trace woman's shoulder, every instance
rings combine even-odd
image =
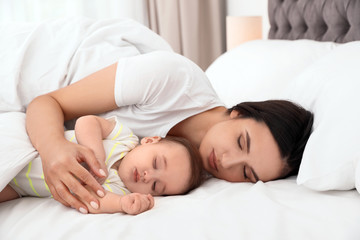
[[[151,60],[149,61],[154,66],[153,70],[158,73],[158,76],[164,76],[155,78],[156,80],[164,82],[171,82],[172,84],[176,84],[175,81],[182,85],[186,83],[194,82],[198,82],[209,81],[205,73],[198,65],[188,58],[177,53],[169,51],[155,51],[147,54]]]
[[[142,54],[124,59],[120,59],[117,66],[116,77],[116,93],[123,97],[131,93],[131,98],[138,98],[152,92],[157,87],[156,91],[160,91],[165,88],[168,91],[177,87],[184,86],[191,86],[193,82],[199,82],[200,83],[208,80],[204,72],[193,62],[189,59],[172,51],[155,51],[143,54]],[[170,84],[171,88],[167,88]],[[139,101],[135,101],[135,103],[139,103]],[[142,93],[141,89],[145,90]]]

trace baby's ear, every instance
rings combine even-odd
[[[145,137],[141,139],[140,143],[143,144],[156,143],[160,141],[161,139],[161,137],[159,136],[155,136],[151,137]]]
[[[233,119],[239,117],[240,113],[236,110],[232,110],[230,114],[230,118]]]

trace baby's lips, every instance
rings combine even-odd
[[[134,168],[133,173],[133,178],[135,182],[138,182],[140,180],[140,176],[136,168]]]

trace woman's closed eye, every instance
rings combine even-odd
[[[247,181],[248,177],[246,173],[246,167],[244,165],[243,171],[243,175],[245,181],[246,179]]]
[[[241,150],[243,150],[242,137],[242,135],[240,135],[238,139],[238,145]]]
[[[246,151],[249,155],[250,151],[251,140],[248,132],[247,131],[243,134],[242,134],[239,136],[237,142],[238,140],[238,145],[241,150],[246,150]],[[246,137],[243,136],[247,135],[246,136]]]
[[[248,180],[253,183],[255,183],[260,180],[259,179],[255,172],[253,171],[251,167],[245,165],[243,169],[243,176],[245,181]]]

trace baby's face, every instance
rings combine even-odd
[[[189,180],[191,175],[190,158],[189,154],[186,148],[180,144],[163,140],[159,141],[160,137],[156,137],[152,138],[144,138],[139,146],[129,152],[121,161],[118,171],[120,177],[127,188],[132,192],[156,195],[173,195],[185,193],[189,184]]]

